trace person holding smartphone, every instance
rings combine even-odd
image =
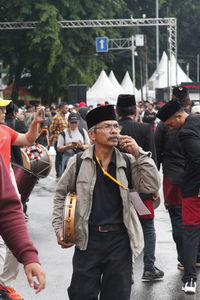
[[[62,158],[62,174],[65,169],[68,161],[70,157],[79,152],[85,150],[89,147],[90,143],[89,137],[86,130],[83,128],[79,127],[79,118],[77,113],[70,113],[69,117],[68,118],[68,127],[63,131],[59,134],[57,147],[57,151],[61,152],[63,153]]]

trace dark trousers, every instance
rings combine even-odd
[[[184,264],[184,258],[183,239],[183,234],[182,215],[182,211],[181,207],[177,208],[179,207],[173,208],[173,207],[168,209],[172,227],[172,233],[173,239],[176,245],[177,253],[177,257],[178,261],[182,264]]]
[[[57,141],[54,145],[54,146],[56,153],[55,159],[55,163],[56,177],[60,177],[62,174],[62,152],[58,152],[57,149]]]
[[[144,255],[143,259],[144,265],[144,270],[146,271],[148,270],[149,271],[153,269],[155,261],[155,252],[156,236],[154,224],[154,219],[144,219],[140,218],[140,221],[142,226],[144,238]]]
[[[184,228],[183,233],[184,253],[184,269],[185,267],[184,274],[182,280],[185,284],[190,278],[194,278],[196,281],[197,276],[196,271],[196,267],[195,265],[196,263],[199,250],[200,240],[200,228],[190,228],[188,229]]]
[[[123,231],[111,232],[102,232],[90,231],[87,249],[88,250],[82,251],[76,248],[73,259],[73,273],[71,283],[68,289],[69,299],[72,300],[98,300],[96,299],[105,300],[129,300],[131,291],[132,279],[132,256],[129,239],[127,232],[124,229]]]
[[[182,216],[182,209],[181,207],[177,208],[178,207],[174,208],[170,207],[172,208],[168,208],[170,218],[172,227],[172,233],[173,239],[176,245],[177,253],[177,258],[180,263],[184,265],[184,250],[183,235],[184,229],[183,231]],[[196,257],[196,262],[200,262],[200,245],[199,243],[197,258]]]

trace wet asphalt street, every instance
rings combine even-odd
[[[48,178],[40,179],[36,185],[31,195],[28,205],[28,213],[31,220],[27,223],[31,237],[39,251],[40,259],[43,267],[46,273],[47,281],[46,289],[36,296],[33,290],[28,285],[23,270],[23,266],[20,266],[20,271],[16,281],[15,288],[23,296],[25,300],[68,300],[67,289],[70,282],[72,271],[72,263],[73,247],[68,249],[62,249],[57,245],[55,235],[52,228],[51,223],[52,204],[53,194],[56,184],[54,165]],[[142,282],[141,278],[143,270],[142,255],[139,257],[134,265],[134,283],[131,296],[131,300],[185,300],[200,300],[200,282],[197,283],[197,293],[194,295],[186,295],[181,290],[181,280],[182,272],[177,269],[176,253],[174,243],[172,240],[170,223],[168,214],[162,203],[156,210],[155,222],[157,235],[156,254],[156,266],[165,272],[165,276],[163,280],[152,283],[146,282]]]

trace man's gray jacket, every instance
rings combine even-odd
[[[66,196],[68,192],[77,192],[77,199],[75,217],[75,242],[77,247],[81,250],[86,250],[88,241],[88,222],[91,211],[93,198],[93,192],[96,180],[96,164],[93,158],[94,146],[89,146],[91,147],[82,153],[82,163],[76,180],[76,154],[69,161],[66,169],[57,185],[54,198],[53,219],[52,223],[55,232],[62,230],[63,224],[63,210]],[[151,194],[159,191],[160,185],[160,178],[158,172],[150,152],[146,152],[139,148],[139,153],[136,158],[132,154],[127,154],[130,160],[130,163],[132,175],[132,184],[135,190],[139,193],[146,193]],[[142,228],[136,212],[129,198],[129,191],[121,187],[119,187],[123,205],[123,218],[130,240],[130,244],[132,251],[134,257],[138,256],[142,250],[144,245]],[[123,186],[128,187],[128,181],[124,169],[126,166],[126,162],[122,154],[115,147],[116,155],[116,178]]]

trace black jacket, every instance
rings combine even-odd
[[[151,126],[151,124],[147,124],[137,122],[133,119],[127,117],[122,119],[121,120],[120,118],[119,123],[122,127],[121,134],[124,135],[128,135],[135,139],[138,145],[143,148],[144,151],[151,151],[152,153],[152,157],[157,165],[157,159],[155,146],[154,142],[153,133]],[[143,200],[150,199],[152,195],[146,194],[140,194],[140,196]]]
[[[157,157],[158,165],[159,170],[162,163],[163,173],[173,184],[181,184],[184,171],[185,163],[185,159],[183,150],[178,137],[178,131],[176,130],[171,130],[166,127],[163,122],[159,122],[154,134]]]
[[[180,142],[184,152],[185,158],[185,170],[182,183],[182,191],[183,197],[190,197],[199,195],[200,183],[200,115],[190,114],[187,118],[184,124],[179,131],[179,135]]]
[[[151,151],[152,153],[152,157],[157,165],[157,160],[155,144],[154,143],[153,132],[150,124],[144,123],[140,123],[130,118],[126,117],[126,118],[121,119],[120,118],[119,123],[122,127],[121,135],[128,135],[135,139],[139,146],[142,147],[144,151]]]

